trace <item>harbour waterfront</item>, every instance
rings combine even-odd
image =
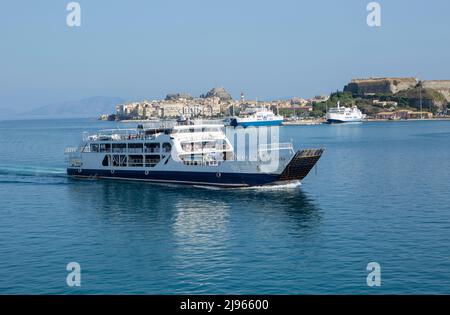
[[[116,125],[116,123],[88,120],[0,121],[0,293],[92,293],[223,293],[274,294],[331,293],[450,293],[450,199],[448,190],[450,175],[450,121],[373,122],[346,125],[288,126],[281,127],[281,141],[293,140],[295,147],[324,146],[326,151],[317,167],[303,183],[270,188],[256,188],[227,190],[196,187],[185,187],[116,181],[74,180],[66,177],[63,151],[66,146],[78,143],[83,132]],[[80,288],[69,288],[66,284],[66,264],[75,260],[81,265],[82,281]],[[382,285],[376,289],[366,286],[367,264],[373,260],[381,265]]]

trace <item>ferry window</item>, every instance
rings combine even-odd
[[[93,152],[98,152],[99,150],[99,145],[97,144],[91,144],[90,147],[90,151]]]
[[[205,141],[203,142],[202,143],[202,148],[205,149],[215,149],[215,142],[213,141]]]
[[[112,166],[116,167],[119,166],[119,155],[114,155],[112,156],[112,160],[111,162]]]
[[[193,151],[193,143],[189,142],[183,142],[182,141],[181,146],[184,151]]]
[[[119,166],[127,166],[127,156],[125,155],[120,155],[120,162]]]
[[[164,143],[162,147],[164,152],[171,152],[171,144],[169,143]]]
[[[159,153],[160,149],[160,143],[145,143],[145,147],[144,152],[149,153]]]
[[[159,155],[146,155],[145,158],[145,166],[148,167],[153,167],[161,161],[159,160],[161,160]]]
[[[131,167],[142,167],[143,165],[143,156],[141,155],[129,155],[128,158],[128,166]]]
[[[112,166],[119,167],[127,166],[127,156],[125,155],[113,155],[112,157],[112,161],[111,161]]]
[[[107,143],[101,143],[99,149],[100,152],[111,152],[111,144]]]
[[[224,161],[227,160],[232,160],[233,158],[233,157],[231,152],[224,152],[224,158],[223,156]]]
[[[124,143],[113,143],[112,146],[112,152],[115,153],[121,153],[126,152],[126,144]]]
[[[142,153],[143,151],[143,144],[141,143],[129,143],[128,146],[128,152],[133,153]]]
[[[105,166],[105,167],[110,165],[110,155],[105,155],[105,156],[102,162],[102,165]]]

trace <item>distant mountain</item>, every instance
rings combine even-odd
[[[13,119],[17,116],[17,112],[14,111],[14,110],[7,108],[0,108],[0,121],[4,120],[8,120]]]
[[[225,87],[216,87],[212,89],[205,94],[203,94],[199,97],[203,98],[218,97],[219,97],[221,101],[228,101],[232,100],[232,96],[223,88]]]
[[[125,101],[124,99],[117,97],[112,97],[96,96],[74,101],[69,101],[42,106],[35,109],[24,112],[19,115],[25,118],[84,118],[97,117],[103,114],[109,114],[115,112],[115,106]]]

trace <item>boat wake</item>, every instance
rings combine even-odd
[[[198,185],[193,185],[192,187],[204,189],[209,190],[225,190],[230,188],[217,187],[217,186]]]
[[[11,176],[37,176],[44,177],[42,176],[55,177],[62,177],[66,175],[66,170],[63,168],[57,168],[47,167],[33,166],[11,165],[5,165],[0,167],[0,175]]]
[[[295,189],[301,186],[301,182],[299,181],[294,181],[296,182],[292,182],[284,184],[275,185],[257,186],[246,187],[230,188],[226,188],[214,186],[198,185],[193,185],[193,187],[198,188],[209,190],[233,190],[250,191],[254,190],[255,191],[269,191],[290,190]]]
[[[301,186],[301,182],[299,181],[294,181],[296,182],[285,183],[287,184],[272,185],[260,186],[256,186],[240,188],[240,189],[244,190],[248,190],[267,191],[272,191],[287,190],[296,189]]]

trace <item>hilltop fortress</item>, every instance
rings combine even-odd
[[[349,92],[360,95],[375,94],[394,94],[407,89],[415,87],[418,83],[418,80],[415,78],[409,77],[411,78],[377,78],[357,79],[353,79],[349,84],[344,87],[344,91]]]
[[[349,84],[344,87],[344,91],[349,92],[355,95],[364,95],[387,94],[396,94],[402,91],[413,89],[420,86],[425,89],[432,89],[442,94],[449,103],[450,101],[450,80],[427,80],[421,81],[416,78],[411,77],[399,78],[393,77],[391,78],[377,78],[353,79]]]

